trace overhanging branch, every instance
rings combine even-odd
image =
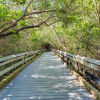
[[[0,35],[1,34],[5,32],[9,29],[13,28],[13,27],[17,26],[17,23],[25,17],[33,14],[38,14],[50,12],[55,12],[57,10],[42,10],[44,11],[39,11],[26,14],[23,15],[12,24],[8,27],[7,27],[0,31]]]
[[[38,25],[25,26],[15,30],[15,33],[14,31],[8,32],[4,34],[2,34],[1,33],[0,38],[4,38],[8,36],[13,34],[17,34],[21,31],[27,29],[33,28],[37,28],[41,26],[42,24],[46,24],[47,26],[47,21],[48,21],[53,18],[58,16],[52,16],[43,21],[37,24]],[[53,21],[52,25],[54,23]]]

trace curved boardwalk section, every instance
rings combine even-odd
[[[94,99],[86,89],[80,86],[76,79],[73,77],[72,76],[72,75],[64,66],[61,61],[59,61],[57,57],[51,52],[47,52],[42,55],[42,56],[32,63],[22,71],[11,81],[4,87],[0,90],[0,100],[94,100]]]

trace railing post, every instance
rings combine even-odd
[[[67,65],[69,65],[69,58],[67,56]]]
[[[26,55],[24,55],[24,65],[26,63],[25,60],[26,59]]]
[[[53,50],[65,63],[63,64],[66,64],[66,67],[67,65],[69,70],[73,70],[74,71],[80,75],[85,79],[88,80],[89,78],[89,82],[95,86],[96,88],[100,89],[100,60],[91,59],[86,57],[83,57],[79,55],[74,55],[66,52],[66,55],[65,52],[57,50]]]

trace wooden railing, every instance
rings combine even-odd
[[[64,63],[65,61],[66,63],[70,68],[72,70],[76,71],[77,72],[83,77],[90,82],[92,82],[92,84],[96,86],[96,87],[100,89],[100,60],[90,59],[91,58],[82,57],[78,55],[75,55],[65,52],[53,49],[53,50],[59,57],[63,59]]]
[[[0,59],[0,79],[1,81],[3,76],[4,77],[6,75],[8,75],[16,69],[20,67],[22,65],[29,61],[35,56],[36,56],[44,50],[38,50],[36,51],[28,52],[14,55],[9,56],[1,58]]]

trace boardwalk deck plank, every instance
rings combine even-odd
[[[80,86],[76,79],[73,77],[72,76],[72,75],[66,68],[58,59],[52,52],[47,52],[42,55],[42,56],[32,63],[22,71],[11,81],[4,87],[0,90],[0,100],[94,100],[94,98],[92,96],[84,87]]]

